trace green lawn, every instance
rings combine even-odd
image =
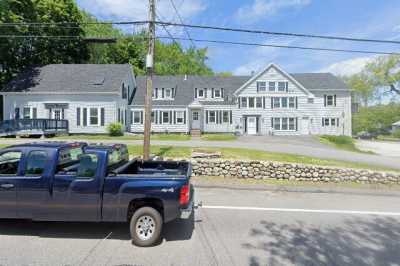
[[[193,150],[204,152],[221,152],[223,159],[248,160],[258,160],[282,162],[308,164],[350,168],[365,169],[383,171],[394,171],[398,172],[399,170],[389,168],[370,165],[369,164],[349,162],[344,161],[320,159],[306,156],[261,151],[249,149],[235,148],[196,148],[184,147],[162,146],[151,146],[151,153],[155,155],[173,158],[182,158],[189,159]],[[138,145],[129,145],[130,154],[137,156],[142,155],[143,147]]]
[[[355,144],[355,142],[353,138],[348,136],[342,136],[322,135],[324,136],[319,136],[319,140],[321,143],[329,145],[334,147],[338,149],[355,152],[373,154],[373,152],[369,151],[363,151],[357,148]]]
[[[238,137],[233,134],[204,134],[201,136],[201,140],[210,141],[232,141],[238,139],[236,138]]]
[[[390,135],[380,135],[376,138],[379,140],[384,141],[395,141],[400,142],[400,138]]]
[[[105,134],[89,135],[91,134],[81,134],[77,135],[67,135],[55,137],[49,140],[55,139],[53,140],[75,140],[79,139],[84,140],[95,140],[99,141],[104,140],[113,140],[117,141],[126,140],[143,140],[143,135],[137,134],[139,135],[126,135],[117,137],[113,137]],[[151,137],[152,140],[181,141],[187,141],[191,139],[191,136],[186,134],[152,134]]]

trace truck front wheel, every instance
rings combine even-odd
[[[161,232],[163,223],[162,218],[159,212],[155,209],[151,207],[141,207],[135,211],[131,218],[130,225],[130,230],[133,243],[138,246],[145,247],[151,246],[155,244],[159,239]]]

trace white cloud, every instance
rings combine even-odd
[[[103,18],[125,20],[148,20],[148,1],[142,0],[80,0],[78,3],[80,7],[96,16],[99,16]],[[176,3],[178,9],[183,19],[186,19],[196,15],[206,9],[206,6],[203,0],[186,0],[182,6],[180,6]],[[170,2],[168,1],[158,1],[156,9],[158,14],[167,20],[171,20],[175,18],[175,12]]]
[[[318,71],[319,72],[329,72],[337,75],[346,76],[352,75],[361,72],[365,65],[372,61],[374,58],[374,56],[370,57],[360,57],[342,61],[334,63]]]
[[[267,18],[276,14],[284,9],[293,8],[300,8],[310,4],[312,0],[255,0],[252,4],[243,6],[239,8],[236,14],[236,18],[243,23],[250,24],[264,18]]]

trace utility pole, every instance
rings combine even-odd
[[[152,102],[153,79],[154,67],[154,61],[155,39],[155,0],[149,0],[149,36],[148,53],[146,59],[147,76],[145,102],[145,111],[144,132],[143,160],[149,160],[150,154],[150,142],[151,124]]]

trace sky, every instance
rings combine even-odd
[[[382,1],[370,0],[173,0],[181,16],[185,23],[225,27],[243,28],[268,31],[341,36],[359,38],[394,40],[400,41],[400,0],[386,0]],[[359,72],[365,64],[372,60],[375,55],[365,54],[337,53],[278,48],[242,46],[219,44],[196,43],[197,48],[208,47],[209,64],[215,72],[229,71],[236,75],[248,75],[253,71],[257,72],[270,63],[276,63],[289,73],[318,72],[329,72],[339,75],[349,75]],[[314,39],[295,37],[279,37],[268,35],[226,32],[196,29],[188,29],[192,38],[243,42],[343,49],[371,50],[392,52],[399,51],[400,45],[388,44],[362,43],[345,41]],[[79,6],[102,20],[113,21],[124,21],[147,20],[148,12],[148,0],[76,0]],[[165,21],[180,22],[169,0],[156,0],[156,7],[159,18]],[[186,38],[185,32],[180,28],[170,28],[171,33],[177,37]],[[157,35],[168,36],[161,27]],[[187,41],[181,41],[186,48],[191,44]],[[131,31],[132,27],[123,29]]]

